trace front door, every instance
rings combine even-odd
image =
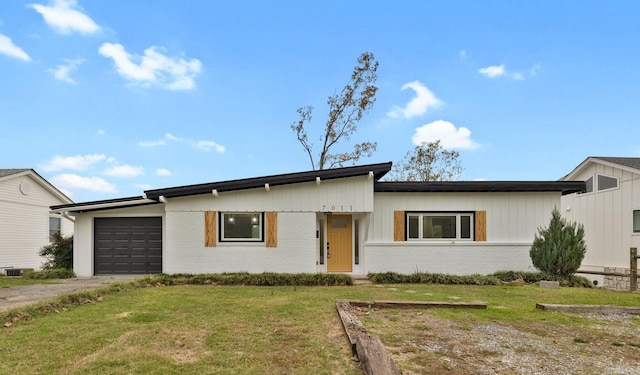
[[[352,272],[352,215],[327,215],[327,272]]]

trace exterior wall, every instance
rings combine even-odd
[[[571,179],[576,180],[585,180],[598,174],[619,178],[619,187],[614,189],[598,191],[595,183],[593,193],[565,195],[562,199],[562,214],[567,220],[584,224],[587,251],[581,267],[583,270],[603,271],[607,268],[629,268],[630,261],[629,252],[630,247],[640,247],[640,233],[633,233],[633,210],[640,210],[640,175],[621,169],[594,163],[591,163]],[[590,275],[584,275],[590,278],[603,280],[599,278]]]
[[[49,190],[42,186],[38,180],[28,175],[23,175],[0,181],[0,269],[12,267],[17,268],[29,268],[40,269],[44,259],[37,254],[42,247],[49,244],[49,206],[69,203],[53,195]],[[63,217],[61,221],[63,234],[72,234],[74,225]],[[28,183],[31,189],[25,194],[20,189],[20,183]]]
[[[77,276],[86,277],[94,275],[94,251],[93,247],[94,235],[93,219],[97,217],[133,217],[160,216],[164,217],[164,208],[162,204],[152,205],[129,208],[98,211],[84,213],[74,213],[75,221],[73,265],[74,271]],[[163,219],[163,268],[166,267],[165,255],[166,253],[166,239],[166,220]]]
[[[269,248],[263,243],[240,243],[218,242],[216,247],[205,247],[204,230],[204,212],[171,211],[166,214],[166,234],[163,267],[166,273],[196,273],[247,272],[255,273],[268,272],[288,273],[307,272],[316,272],[316,239],[315,235],[316,221],[316,213],[300,213],[278,212],[277,247]]]
[[[365,244],[364,258],[366,272],[376,272],[393,271],[402,273],[423,272],[438,272],[456,274],[489,273],[501,270],[511,270],[532,271],[533,267],[529,256],[529,250],[538,227],[548,225],[553,207],[560,207],[560,193],[545,193],[530,192],[526,193],[380,193],[375,196],[375,211],[369,218],[367,240]],[[394,242],[393,237],[393,225],[394,211],[486,211],[487,242],[461,241],[416,241]]]

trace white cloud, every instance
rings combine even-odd
[[[541,67],[539,64],[535,64],[526,74],[521,72],[511,72],[506,69],[504,64],[500,65],[494,65],[483,68],[478,69],[478,73],[490,78],[507,77],[516,80],[525,80],[527,75],[530,77],[536,76]]]
[[[501,76],[505,74],[505,70],[504,65],[498,65],[500,66],[492,65],[494,66],[490,66],[483,68],[478,69],[479,73],[486,76],[490,78],[495,78]]]
[[[164,137],[170,140],[178,142],[182,142],[183,139],[181,138],[176,137],[170,133],[166,133]]]
[[[84,34],[90,34],[98,32],[101,28],[91,18],[81,11],[77,9],[77,0],[52,0],[50,6],[39,4],[31,4],[27,5],[36,11],[41,14],[45,22],[56,31],[62,34],[69,34],[73,32],[78,32]]]
[[[108,168],[102,172],[103,174],[108,176],[129,178],[138,176],[144,174],[144,168],[139,166],[122,165],[119,165]]]
[[[185,60],[181,58],[172,58],[163,54],[164,48],[153,46],[145,50],[144,56],[134,56],[128,53],[121,44],[105,43],[99,48],[99,52],[102,56],[113,59],[119,74],[125,79],[145,86],[156,85],[163,88],[173,90],[190,90],[195,88],[195,84],[194,80],[195,76],[201,72],[202,66],[201,62],[197,59]]]
[[[154,147],[166,145],[164,141],[160,139],[161,140],[151,141],[142,141],[138,142],[138,145],[144,147]]]
[[[402,86],[401,90],[412,89],[417,95],[407,104],[405,108],[401,108],[396,106],[386,114],[392,118],[397,118],[403,116],[406,118],[410,118],[423,115],[431,108],[438,108],[444,103],[434,95],[435,94],[419,81],[413,81]]]
[[[19,47],[13,43],[12,39],[0,33],[0,54],[2,54],[25,61],[32,61],[28,54]]]
[[[80,65],[83,61],[82,59],[74,60],[69,60],[65,59],[65,64],[58,65],[53,69],[46,70],[52,73],[56,79],[62,81],[70,83],[76,83],[70,76],[71,73],[77,69],[78,65]]]
[[[101,129],[99,129],[96,133],[97,136],[102,136],[106,135],[106,134],[105,130]]]
[[[225,151],[225,147],[216,143],[216,142],[212,141],[200,140],[202,141],[197,141],[195,145],[198,149],[205,151],[210,151],[214,149],[219,153],[224,153]]]
[[[157,169],[156,170],[156,175],[159,176],[170,176],[172,175],[170,171],[167,169],[163,168],[159,168]]]
[[[88,155],[78,155],[65,157],[61,156],[56,156],[45,164],[39,167],[46,171],[56,171],[68,169],[69,170],[75,170],[79,171],[86,170],[92,165],[106,159],[106,156],[102,154],[92,154]]]
[[[440,140],[443,148],[450,149],[474,149],[480,146],[471,139],[471,131],[467,128],[463,127],[457,128],[453,123],[442,120],[438,120],[417,128],[412,139],[412,140],[415,145],[419,145],[425,142],[432,142]]]
[[[465,60],[467,56],[467,54],[466,50],[463,50],[459,51],[459,56],[461,60]]]
[[[48,179],[52,184],[64,192],[69,196],[73,196],[72,191],[79,189],[97,192],[103,192],[112,193],[117,191],[116,186],[99,177],[85,177],[73,174],[60,174]]]

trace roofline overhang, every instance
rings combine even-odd
[[[465,192],[477,192],[481,193],[490,192],[559,192],[563,195],[586,191],[586,184],[582,181],[455,181],[451,182],[431,181],[426,182],[376,182],[374,192],[396,192],[419,193],[431,193],[452,192],[456,193]]]
[[[636,174],[640,174],[640,170],[621,164],[613,162],[606,160],[601,156],[589,156],[577,166],[569,173],[561,178],[563,180],[568,180],[572,179],[584,169],[588,164],[593,163],[598,163],[603,165],[620,169]]]
[[[131,207],[154,204],[158,204],[158,202],[154,200],[143,197],[131,197],[107,200],[85,202],[73,204],[51,206],[50,209],[52,213],[79,213],[119,208]]]
[[[256,188],[263,188],[268,185],[269,187],[301,183],[312,182],[361,176],[369,176],[377,181],[390,171],[392,164],[391,162],[349,167],[284,174],[251,178],[209,183],[182,186],[169,188],[149,190],[145,191],[146,197],[157,201],[160,197],[169,198],[189,196],[207,194],[211,194],[214,190],[217,193],[228,191],[235,191]]]

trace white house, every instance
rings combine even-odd
[[[547,224],[553,208],[560,205],[561,195],[584,190],[584,182],[564,181],[538,182],[379,182],[391,168],[391,162],[334,169],[286,174],[145,191],[145,196],[53,206],[52,212],[75,216],[74,269],[79,276],[119,273],[211,273],[245,271],[255,273],[341,272],[355,274],[389,271],[408,273],[419,271],[457,274],[488,273],[500,270],[531,270],[529,251],[537,227]]]
[[[68,235],[73,234],[73,224],[70,220],[64,219],[60,213],[50,213],[50,205],[71,204],[71,200],[43,178],[32,169],[0,169],[0,272],[4,275],[4,269],[11,268],[30,268],[37,269],[41,268],[44,259],[38,255],[39,250],[50,242],[51,235],[56,232]]]
[[[584,224],[587,251],[580,270],[602,272],[628,273],[630,266],[630,247],[640,248],[640,158],[620,157],[589,157],[562,179],[566,181],[586,181],[586,189],[584,193],[578,192],[562,196],[562,214],[568,220]],[[585,276],[597,281],[605,287],[628,290],[629,277],[605,277],[586,273]]]

